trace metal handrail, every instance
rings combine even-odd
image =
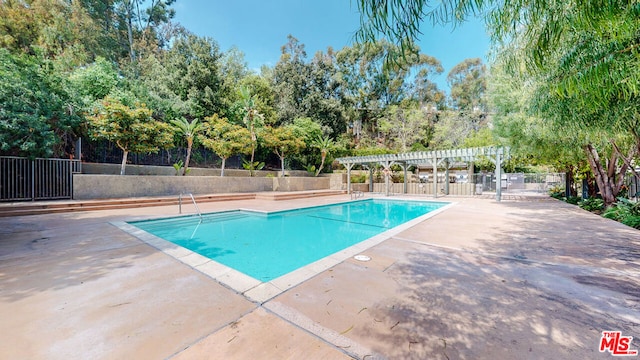
[[[196,210],[198,215],[199,215],[200,219],[202,219],[202,215],[200,210],[198,206],[192,193],[188,193],[183,195],[189,195]],[[182,214],[182,198],[183,194],[181,192],[179,195],[179,213]]]
[[[356,190],[355,190],[351,192],[350,197],[351,195],[351,200],[357,199],[364,196],[364,192]]]

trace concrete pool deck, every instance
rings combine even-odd
[[[177,206],[169,206],[0,218],[0,334],[2,359],[228,359],[276,358],[335,359],[363,358],[418,359],[544,359],[611,358],[610,352],[599,353],[601,331],[621,331],[623,336],[634,336],[631,349],[640,349],[640,232],[553,199],[520,197],[498,203],[490,199],[464,198],[436,199],[457,202],[449,209],[361,252],[372,259],[366,263],[349,258],[265,301],[255,301],[114,226],[113,222],[177,215]],[[269,211],[347,201],[347,195],[281,201],[247,200],[199,204],[203,212],[244,208]]]

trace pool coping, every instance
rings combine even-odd
[[[446,202],[447,204],[437,209],[360,242],[267,282],[263,282],[232,268],[171,242],[158,237],[124,221],[112,221],[111,224],[171,257],[204,274],[245,297],[250,301],[261,304],[312,278],[318,274],[339,264],[432,217],[437,215],[455,205],[457,202]],[[281,212],[283,210],[270,212],[258,210],[239,208],[240,211],[250,211],[267,214]],[[406,198],[384,197],[384,199],[395,200],[407,200]],[[337,202],[336,204],[360,201],[360,200]],[[308,207],[302,207],[283,211],[305,209]],[[426,202],[444,202],[424,200]]]

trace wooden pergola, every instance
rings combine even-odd
[[[448,193],[449,179],[449,171],[454,164],[461,162],[471,163],[476,161],[481,158],[487,158],[494,163],[495,167],[496,189],[496,200],[501,201],[501,185],[502,165],[504,160],[509,157],[509,147],[484,147],[444,150],[411,152],[405,153],[361,156],[345,157],[335,159],[346,167],[347,171],[347,192],[351,194],[351,171],[353,167],[358,164],[368,165],[370,173],[370,181],[372,187],[374,165],[380,165],[384,168],[386,196],[389,196],[389,176],[391,172],[390,167],[397,164],[403,168],[404,174],[404,192],[407,193],[407,168],[413,165],[425,165],[433,167],[433,182],[434,196],[437,197],[438,179],[438,169],[442,167],[445,171],[445,192]]]

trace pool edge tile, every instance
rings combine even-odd
[[[249,290],[258,286],[264,283],[254,278],[244,274],[236,270],[230,268],[229,271],[217,277],[216,276],[216,280],[241,294],[245,293]]]
[[[279,288],[271,282],[266,282],[252,288],[243,293],[244,296],[253,301],[261,304],[279,295],[285,291]]]

